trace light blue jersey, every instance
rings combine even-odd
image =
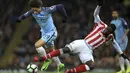
[[[18,20],[18,22],[32,15],[35,19],[39,25],[41,29],[41,38],[45,43],[46,41],[46,46],[54,46],[54,40],[56,39],[57,35],[57,31],[55,26],[53,22],[52,15],[52,13],[56,11],[57,13],[58,11],[60,15],[64,15],[63,19],[63,23],[66,22],[67,22],[67,15],[63,5],[61,4],[56,4],[58,5],[54,5],[50,7],[42,7],[42,9],[40,13],[37,13],[34,11],[32,9],[27,12],[19,17]]]
[[[127,23],[123,18],[119,18],[117,19],[115,21],[115,19],[111,21],[111,24],[114,24],[116,27],[115,34],[115,38],[117,42],[120,46],[123,51],[126,49],[128,41],[128,37],[126,35],[125,42],[122,41],[122,37],[124,36],[125,32],[126,29],[129,28]]]
[[[25,13],[24,15],[27,16],[32,15],[35,19],[39,25],[41,29],[41,40],[42,38],[45,43],[46,41],[46,44],[50,46],[54,44],[53,41],[56,39],[57,35],[57,31],[55,26],[53,22],[52,16],[52,12],[56,11],[56,6],[54,5],[55,6],[47,7],[42,7],[42,11],[41,12],[37,14],[35,13],[31,10]]]
[[[24,14],[25,16],[29,16],[31,13],[32,15],[35,19],[41,28],[41,31],[44,33],[46,33],[52,30],[52,29],[56,29],[54,24],[53,21],[52,16],[52,12],[56,11],[56,9],[55,4],[54,6],[48,7],[42,7],[42,11],[38,14],[35,13],[31,10]]]

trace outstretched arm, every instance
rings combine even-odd
[[[116,50],[119,54],[123,54],[123,53],[119,45],[115,40],[116,39],[113,39],[113,43],[112,44]]]
[[[67,14],[65,10],[63,5],[61,4],[56,4],[58,5],[54,5],[48,8],[47,7],[47,12],[52,13],[53,12],[57,12],[61,15],[63,16],[64,20],[67,20]]]
[[[116,50],[120,55],[121,56],[125,59],[128,59],[130,61],[128,57],[124,54],[123,53],[120,47],[116,41],[114,40],[116,39],[113,39],[113,43],[112,43],[114,47]]]
[[[94,17],[94,22],[97,23],[101,21],[100,16],[99,18],[99,14],[101,6],[97,5],[96,9],[95,10],[93,15]]]
[[[63,16],[64,20],[63,18],[63,22],[67,22],[67,17],[68,19],[67,14],[65,10],[63,5],[61,4],[57,4],[59,5],[56,5],[57,12],[59,12],[59,14]]]
[[[121,21],[122,19],[123,26],[125,29],[126,30],[122,38],[123,43],[130,30],[130,27],[124,19],[122,17]]]
[[[33,11],[31,10],[22,15],[18,17],[16,21],[19,22],[20,22],[24,19],[30,16],[31,16],[31,15]]]
[[[99,16],[100,9],[103,4],[103,0],[98,0],[97,2],[98,4],[95,10],[93,15],[94,17],[94,21],[95,23],[99,23],[101,20]]]

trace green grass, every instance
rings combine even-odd
[[[116,73],[114,72],[83,72],[86,73]],[[55,72],[37,72],[40,73],[57,73]]]
[[[86,73],[111,73],[109,72],[83,72]],[[57,73],[55,72],[37,72],[40,73]],[[115,72],[110,72],[113,73]]]
[[[116,73],[114,72],[83,72],[86,73]],[[57,73],[55,72],[36,72],[39,73]],[[0,72],[1,73],[17,73],[15,72]],[[19,73],[28,73],[26,72],[16,72]]]

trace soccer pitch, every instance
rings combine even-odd
[[[86,73],[116,73],[114,72],[83,72]],[[29,73],[27,72],[0,72],[1,73]],[[55,72],[36,72],[39,73],[57,73]]]
[[[116,73],[114,72],[83,72],[86,73]],[[37,72],[40,73],[57,73],[55,72]]]
[[[114,72],[83,72],[86,73],[116,73]],[[37,72],[40,73],[57,73],[55,72]]]

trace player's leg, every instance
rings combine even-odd
[[[56,63],[58,67],[61,63],[58,57],[54,57],[52,58]],[[55,51],[54,46],[53,46],[49,48],[50,52],[54,51],[54,49]]]
[[[46,52],[44,48],[42,46],[46,43],[41,39],[39,39],[35,44],[36,50],[40,57],[43,56],[47,55],[46,54]]]
[[[50,59],[54,57],[60,56],[62,54],[69,53],[71,51],[70,48],[66,47],[62,48],[61,48],[53,51],[49,53],[45,56],[39,58],[37,57],[34,58],[34,61],[39,62],[40,60],[40,62],[44,61],[48,59]]]
[[[124,67],[125,59],[123,57],[119,56],[119,62],[120,68],[121,70],[115,73],[125,73],[125,65]]]
[[[63,71],[64,67],[65,67],[63,63],[61,63],[60,59],[57,57],[53,57],[52,59],[56,62],[57,66],[57,73],[61,73]],[[50,52],[54,51],[55,49],[54,50],[54,45],[49,48]]]
[[[44,56],[38,59],[39,58],[35,58],[35,61],[44,61],[48,59],[48,58],[52,58],[58,56],[60,56],[62,54],[71,52],[74,53],[79,53],[77,52],[82,49],[77,48],[79,47],[83,48],[81,47],[85,45],[86,47],[84,40],[77,40],[75,41],[71,43],[65,47],[60,49],[55,50],[47,54],[47,56]],[[84,45],[82,45],[82,43],[83,41]],[[79,43],[80,43],[80,44],[79,45]],[[78,49],[80,50],[77,50]]]
[[[64,48],[58,49],[53,51],[49,53],[45,56],[41,57],[40,58],[36,57],[34,59],[35,62],[39,62],[40,60],[40,62],[44,61],[44,63],[41,69],[42,71],[44,69],[45,70],[48,66],[45,65],[47,64],[48,65],[48,63],[45,63],[47,62],[45,61],[54,57],[60,56],[62,54],[71,52],[69,51],[71,50],[67,47]],[[58,66],[60,66],[60,69],[57,71],[60,72],[61,72],[62,68],[63,70],[64,65],[62,63]],[[58,60],[58,59],[57,58],[57,60]]]
[[[71,69],[66,70],[66,72],[64,73],[79,73],[88,71],[93,69],[95,65],[93,61],[91,60],[89,61],[87,61],[87,62],[76,67]]]
[[[51,31],[51,32],[46,34],[45,36],[47,36],[45,37],[48,40],[46,41],[46,45],[45,45],[48,50],[54,50],[54,40],[56,39],[57,36],[57,32],[56,31]],[[56,63],[58,67],[58,73],[60,73],[64,67],[64,64],[60,62],[59,58],[57,57],[52,58]],[[46,70],[48,67],[50,63],[50,61],[48,61],[49,59],[45,61],[44,62],[43,66],[42,66],[41,70]],[[47,37],[47,38],[46,37]]]
[[[36,50],[38,53],[40,57],[45,56],[46,55],[46,51],[45,50],[42,46],[43,46],[47,43],[43,40],[45,39],[40,38],[42,39],[39,39],[35,44]],[[44,67],[42,67],[43,69],[41,70],[46,70],[51,62],[51,60],[50,59],[46,59],[48,60],[44,61],[43,65],[44,63]]]
[[[130,73],[130,64],[129,60],[125,59],[125,63],[127,67],[126,69],[126,73]],[[126,38],[124,44],[122,46],[124,49],[127,54],[126,49],[128,42],[128,38]]]
[[[61,48],[53,51],[49,53],[45,56],[39,58],[37,57],[34,58],[34,61],[38,62],[39,61],[44,61],[50,58],[57,57],[55,56],[60,56],[62,54],[68,53],[72,51],[76,53],[76,51],[75,51],[79,45],[82,46],[82,44],[78,44],[81,42],[75,41],[72,42],[64,47],[65,48]]]
[[[125,73],[125,59],[123,57],[119,56],[119,62],[120,68],[121,70],[116,73]],[[125,47],[124,43],[119,43],[120,47],[121,47],[122,51],[125,51],[126,47]]]
[[[126,73],[130,73],[130,64],[129,60],[125,59],[125,61],[127,68],[126,69]]]
[[[80,59],[83,64],[80,65],[72,69],[67,70],[66,73],[78,73],[85,72],[89,70],[92,70],[94,67],[94,60],[92,54],[92,49],[89,47],[88,47],[87,43],[81,42],[79,43],[83,45],[81,46],[79,46],[78,49],[74,50],[80,53],[78,54]]]
[[[57,35],[58,34],[54,31],[52,31],[48,33],[43,33],[41,34],[42,38],[35,43],[35,46],[37,51],[40,55],[41,56],[39,57],[44,56],[46,55],[45,50],[43,47],[41,49],[41,45],[42,46],[46,46],[49,41],[52,40],[52,37],[54,41],[55,40]],[[51,60],[50,59],[46,59],[48,60],[44,61],[42,68],[42,70],[46,70],[51,62]],[[39,49],[39,47],[40,47],[40,48]]]

